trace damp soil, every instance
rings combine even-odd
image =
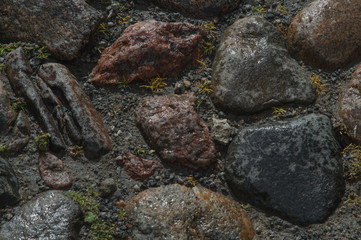
[[[214,44],[216,48],[225,29],[238,19],[259,13],[276,26],[280,24],[286,28],[294,15],[310,2],[309,0],[275,1],[245,1],[233,12],[222,17],[203,20],[187,18],[178,13],[173,13],[151,5],[142,5],[121,1],[119,5],[104,6],[100,4],[92,5],[105,13],[107,17],[104,21],[105,30],[96,34],[77,60],[70,62],[63,62],[77,78],[83,89],[87,93],[95,107],[101,115],[113,143],[113,150],[97,161],[91,161],[82,156],[72,157],[67,153],[61,158],[64,162],[67,170],[73,180],[73,185],[68,191],[77,191],[84,192],[90,188],[97,190],[100,182],[107,178],[113,178],[117,184],[117,190],[111,197],[101,200],[105,207],[102,216],[107,222],[112,220],[106,209],[113,209],[120,200],[128,201],[143,189],[174,183],[190,185],[188,178],[191,174],[200,185],[221,193],[229,198],[237,200],[232,194],[224,178],[224,158],[228,147],[217,144],[219,156],[215,165],[207,171],[192,171],[184,169],[177,169],[162,162],[155,153],[147,154],[147,158],[156,160],[164,165],[152,177],[142,182],[133,180],[113,161],[116,157],[138,149],[146,149],[151,150],[143,138],[133,119],[133,110],[142,98],[153,95],[149,89],[141,87],[145,82],[133,82],[124,87],[117,86],[97,87],[88,81],[88,76],[97,62],[101,50],[109,46],[121,35],[125,28],[140,21],[152,19],[167,22],[188,22],[195,25],[212,22],[216,26]],[[361,210],[354,205],[345,203],[351,193],[361,195],[361,181],[346,181],[346,188],[344,196],[335,212],[323,223],[301,226],[295,225],[280,218],[266,213],[246,203],[241,201],[253,225],[256,235],[255,239],[361,239]],[[196,63],[193,67],[186,70],[177,78],[166,80],[167,86],[158,95],[174,94],[176,84],[185,79],[191,82],[191,87],[185,92],[194,92],[200,100],[204,100],[197,108],[198,113],[204,123],[211,129],[212,117],[227,118],[234,128],[234,135],[245,126],[254,126],[277,121],[272,110],[250,115],[233,115],[216,108],[206,94],[199,94],[198,83],[203,77],[211,80],[211,67],[215,52],[201,60],[207,65],[205,67]],[[305,66],[300,62],[310,75],[318,74],[327,85],[314,104],[308,105],[288,105],[280,106],[287,111],[285,119],[312,113],[321,113],[330,117],[343,147],[350,143],[339,128],[338,101],[341,93],[349,81],[356,63],[333,72],[327,72]],[[34,140],[42,131],[31,112],[27,112],[31,125],[31,140],[25,149],[17,155],[7,158],[14,168],[20,184],[21,201],[20,206],[36,196],[41,192],[49,190],[40,177],[38,169],[38,154]],[[119,221],[118,234],[113,239],[126,239],[127,226],[124,221]],[[79,239],[93,239],[89,226],[85,224],[80,233]],[[13,216],[14,208],[10,207],[2,210],[2,223],[9,220]],[[56,62],[50,58],[45,60],[34,60],[34,68],[44,62]],[[278,11],[280,3],[289,12],[285,13]],[[258,12],[259,8],[265,9],[266,13]]]

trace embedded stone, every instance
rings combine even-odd
[[[20,198],[19,191],[19,185],[18,180],[13,169],[9,163],[4,159],[0,157],[0,209],[10,205],[14,205],[18,202]]]

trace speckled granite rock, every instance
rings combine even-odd
[[[361,1],[339,0],[315,0],[295,16],[290,25],[287,32],[288,46],[290,53],[296,58],[303,61],[307,64],[317,67],[332,70],[343,67],[361,55],[361,32],[359,28],[361,24]]]
[[[326,116],[318,114],[312,114],[297,118],[257,127],[248,127],[243,129],[233,141],[229,147],[225,162],[226,176],[234,193],[241,199],[245,200],[259,207],[293,222],[304,225],[321,222],[327,219],[339,203],[344,192],[344,185],[342,164],[339,159],[340,147],[334,135],[331,122]]]
[[[89,77],[96,85],[115,84],[119,81],[125,80],[129,82],[136,80],[148,80],[159,75],[162,77],[176,77],[187,67],[196,62],[195,59],[200,59],[203,51],[203,41],[206,37],[206,32],[201,28],[188,23],[168,23],[152,20],[148,20],[134,24],[126,29],[121,37],[117,39],[115,43],[103,51],[97,65],[93,70]]]
[[[260,111],[278,105],[291,102],[302,103],[310,103],[314,101],[316,97],[315,88],[309,79],[307,74],[297,62],[289,56],[283,35],[270,23],[262,17],[252,16],[237,21],[226,30],[224,34],[213,63],[212,74],[212,80],[215,86],[215,91],[213,95],[213,99],[214,103],[223,109],[231,111],[235,113],[250,113]]]
[[[147,239],[159,240],[174,239],[211,239],[215,240],[222,239],[235,239],[248,240],[253,238],[254,234],[250,221],[246,216],[245,212],[239,204],[219,194],[202,187],[187,188],[187,187],[174,184],[146,190],[140,193],[131,200],[127,205],[125,209],[129,224],[132,225],[130,238],[134,240]]]
[[[193,169],[206,168],[216,161],[216,152],[214,144],[210,136],[207,128],[196,113],[194,108],[196,99],[194,95],[184,94],[186,95],[172,95],[151,97],[147,97],[140,101],[139,105],[135,110],[135,122],[150,146],[158,152],[162,160],[177,166],[185,167]]]

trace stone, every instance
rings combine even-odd
[[[54,63],[48,63],[40,66],[35,76],[31,80],[30,77],[32,71],[25,56],[22,48],[19,48],[8,54],[6,61],[8,66],[7,73],[11,86],[18,96],[22,96],[30,107],[33,114],[39,121],[44,131],[51,134],[50,143],[50,149],[57,152],[65,149],[65,140],[70,139],[76,145],[83,145],[85,156],[90,159],[96,159],[110,151],[113,147],[109,136],[104,126],[101,116],[96,110],[88,97],[82,89],[76,79],[66,67],[60,64]]]
[[[14,155],[19,152],[26,147],[30,140],[30,123],[28,118],[24,111],[20,111],[17,116],[13,129],[7,137],[11,139],[8,143],[8,153],[12,155]]]
[[[16,111],[14,111],[11,107],[11,105],[9,97],[9,93],[5,88],[5,83],[0,79],[0,135],[4,135],[10,131],[10,129],[16,118]],[[5,77],[7,76],[2,76]]]
[[[60,0],[56,1],[44,0],[2,0],[0,3],[0,22],[2,23],[0,27],[0,41],[5,42],[15,42],[19,41],[28,42],[35,42],[41,46],[45,45],[52,55],[61,60],[72,60],[76,58],[80,55],[80,51],[86,46],[92,33],[96,31],[102,19],[102,14],[93,8],[84,1],[80,0]]]
[[[206,38],[206,32],[201,28],[188,23],[176,22],[178,23],[168,23],[152,20],[148,20],[134,24],[126,29],[121,37],[117,39],[115,43],[103,51],[97,65],[92,71],[89,77],[91,81],[98,85],[111,84],[115,84],[120,81],[147,80],[158,76],[163,77],[176,77],[187,67],[196,62],[196,59],[200,59],[203,51],[203,43]]]
[[[19,185],[18,180],[13,169],[9,163],[4,159],[0,157],[0,209],[10,205],[14,205],[20,200],[19,189]]]
[[[340,100],[340,106],[339,115],[345,125],[347,129],[347,135],[352,139],[359,144],[361,144],[361,100],[360,102],[361,96],[361,65],[359,65],[351,77],[351,80],[344,92],[342,94]]]
[[[0,240],[39,239],[54,239],[61,240],[78,239],[78,233],[82,225],[82,213],[80,207],[70,198],[66,196],[60,191],[53,190],[45,192],[39,195],[34,199],[28,202],[17,210],[14,217],[8,222],[2,225],[0,232]]]
[[[216,152],[214,144],[209,134],[207,126],[200,119],[195,110],[195,104],[196,98],[193,94],[173,95],[150,97],[146,97],[140,101],[139,105],[135,108],[135,121],[137,126],[150,146],[157,151],[162,160],[175,166],[186,167],[192,169],[197,169],[206,168],[216,161]]]
[[[155,170],[160,167],[160,164],[159,164],[155,161],[137,156],[133,154],[128,152],[124,157],[120,156],[115,159],[116,163],[124,169],[127,174],[128,175],[133,179],[139,181],[143,181],[147,179],[154,174]]]
[[[107,178],[100,182],[100,185],[98,189],[99,191],[99,195],[104,198],[104,197],[108,197],[112,195],[117,189],[117,186],[115,180],[112,178]]]
[[[306,71],[293,59],[288,55],[284,37],[273,25],[263,18],[258,16],[251,16],[237,21],[226,30],[224,34],[214,60],[212,70],[212,80],[215,87],[215,91],[213,95],[213,102],[221,108],[237,114],[242,113],[253,113],[279,105],[293,102],[305,104],[314,102],[316,95],[315,87],[309,79]]]
[[[223,145],[228,145],[229,142],[232,134],[233,132],[233,127],[230,126],[227,119],[219,119],[214,116],[212,118],[212,122],[211,135],[213,139]]]
[[[287,32],[287,37],[288,49],[292,56],[308,65],[329,70],[334,70],[345,66],[352,61],[361,56],[361,32],[358,30],[361,23],[361,1],[339,0],[315,0],[296,15],[291,22]]]
[[[311,114],[304,116],[264,125],[244,128],[231,143],[227,152],[225,166],[226,178],[233,192],[237,197],[271,213],[297,224],[306,225],[325,221],[337,206],[344,194],[344,185],[343,172],[340,151],[340,145],[335,137],[330,119],[326,115],[316,114]]]
[[[151,0],[149,1],[163,8],[165,8],[171,11],[178,12],[182,13],[184,16],[196,18],[208,18],[220,16],[224,15],[230,12],[239,7],[241,0],[199,0],[195,1],[189,0]]]
[[[131,226],[130,233],[130,239],[152,239],[156,240],[165,239],[240,239],[245,240],[252,239],[254,235],[251,223],[241,205],[219,194],[202,187],[198,187],[189,188],[177,184],[173,184],[145,190],[134,197],[126,206],[125,210],[128,222]]]
[[[38,159],[39,163],[39,170],[41,177],[45,182],[46,185],[54,189],[64,189],[69,188],[72,184],[72,180],[68,173],[65,171],[64,166],[65,168],[63,161],[62,161],[54,155],[48,152],[40,152],[39,155]]]

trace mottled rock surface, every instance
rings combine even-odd
[[[348,135],[359,144],[361,143],[361,66],[360,64],[351,77],[351,81],[348,85],[346,89],[342,94],[340,100],[340,109],[339,114],[341,118],[346,126]]]
[[[359,26],[361,25],[361,2],[353,0],[316,0],[309,5],[296,15],[289,26],[287,34],[288,46],[290,52],[296,59],[304,61],[306,64],[325,69],[332,70],[343,67],[361,55],[361,34]]]
[[[131,200],[127,205],[125,211],[127,212],[128,222],[132,225],[131,232],[131,239],[160,239],[223,239],[240,239],[245,240],[252,239],[254,235],[251,224],[244,211],[239,204],[205,188],[201,187],[197,187],[189,188],[175,184],[149,189],[140,193]]]
[[[102,181],[101,181],[98,189],[99,191],[99,195],[102,197],[108,197],[112,195],[117,189],[116,181],[112,178],[107,178]]]
[[[81,211],[79,206],[71,199],[59,191],[49,191],[39,195],[39,196],[25,204],[24,206],[20,207],[13,218],[8,222],[2,225],[0,232],[0,240],[41,239],[50,239],[63,240],[78,239],[77,235],[81,225]]]
[[[147,2],[152,2],[159,6],[171,10],[169,11],[179,12],[186,16],[196,18],[208,18],[218,16],[222,16],[222,15],[230,12],[239,6],[241,0],[196,0],[198,1],[190,0],[150,0]]]
[[[287,51],[283,35],[270,23],[261,17],[246,17],[236,22],[227,29],[224,34],[213,63],[212,76],[212,80],[216,88],[213,97],[213,101],[222,108],[236,113],[255,112],[281,104],[293,102],[302,103],[310,103],[316,99],[314,86],[308,78],[307,73],[298,64],[295,60],[290,57]]]
[[[54,189],[62,189],[70,187],[72,184],[72,180],[68,173],[66,172],[64,162],[58,158],[54,155],[48,152],[43,152],[39,154],[38,162],[39,160],[39,170],[41,177],[45,182],[46,185]]]
[[[338,158],[340,146],[334,136],[332,125],[328,117],[318,114],[312,114],[305,116],[258,127],[248,127],[243,129],[230,145],[226,158],[226,176],[234,193],[240,198],[293,222],[304,225],[324,221],[331,214],[338,204],[344,192],[344,186],[342,164]]]
[[[79,0],[59,0],[55,1],[45,0],[2,0],[0,3],[0,22],[2,23],[0,27],[0,41],[7,42],[18,41],[31,42],[35,42],[42,46],[46,45],[54,57],[64,60],[71,60],[78,57],[81,49],[88,43],[90,35],[96,30],[101,20],[101,13],[89,6],[85,1]]]
[[[9,131],[12,124],[15,120],[17,114],[16,113],[11,107],[8,91],[5,88],[5,83],[0,79],[0,135],[6,134]]]
[[[211,135],[213,139],[223,145],[227,145],[230,141],[231,136],[233,132],[233,127],[229,124],[227,119],[219,119],[213,116],[212,121]]]
[[[15,205],[18,201],[20,199],[19,190],[19,184],[16,176],[13,169],[9,163],[4,159],[0,157],[0,208],[3,208],[9,205]]]
[[[115,159],[117,164],[122,167],[125,171],[132,179],[140,181],[143,181],[153,175],[156,169],[160,167],[160,164],[155,161],[137,156],[133,154],[128,152],[125,156],[120,156]]]
[[[21,47],[7,55],[7,73],[11,86],[18,96],[22,96],[29,105],[29,108],[39,121],[45,132],[51,133],[50,143],[50,147],[53,151],[57,151],[65,149],[65,139],[69,137],[74,144],[84,146],[85,157],[92,159],[97,158],[108,152],[112,149],[111,140],[104,126],[102,119],[85,93],[81,88],[76,79],[66,67],[60,64],[54,63],[45,64],[40,67],[34,79],[29,78],[32,71]]]
[[[147,97],[140,101],[139,105],[135,110],[135,120],[138,127],[147,141],[149,145],[159,153],[161,159],[176,166],[185,167],[193,169],[206,168],[216,160],[216,152],[214,144],[205,125],[200,119],[195,110],[195,95],[172,95],[152,97]]]
[[[196,59],[200,59],[203,49],[202,45],[207,33],[203,29],[188,23],[168,23],[152,20],[148,20],[134,24],[126,29],[121,37],[112,45],[103,51],[97,65],[93,70],[90,76],[91,81],[99,85],[110,84],[115,84],[119,81],[124,80],[130,82],[134,80],[148,80],[159,75],[162,77],[175,77],[183,71],[188,66],[192,65]]]

